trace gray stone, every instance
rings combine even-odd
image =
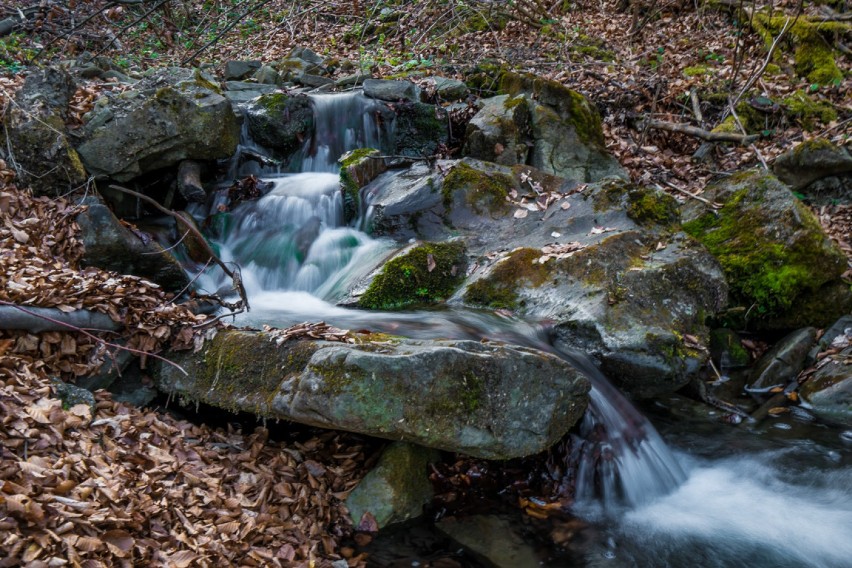
[[[533,144],[530,110],[530,102],[525,95],[511,96],[507,94],[482,100],[482,107],[467,125],[463,152],[465,156],[510,166],[518,164],[526,164],[530,149]]]
[[[506,519],[492,515],[473,515],[464,517],[447,517],[436,523],[435,527],[451,539],[468,550],[487,566],[498,568],[539,568],[544,561],[536,552],[514,529],[515,524]]]
[[[440,107],[418,102],[401,102],[393,106],[394,117],[394,153],[398,155],[417,157],[427,157],[435,155],[440,145],[448,143],[448,122],[446,112]]]
[[[188,376],[169,365],[157,364],[154,375],[160,390],[227,409],[247,411],[272,419],[285,419],[320,427],[346,430],[491,459],[505,459],[538,453],[560,439],[581,416],[588,402],[589,382],[564,360],[531,349],[468,341],[423,341],[390,339],[372,344],[367,336],[352,344],[292,339],[277,345],[274,334],[222,330],[197,353],[169,353],[169,359],[186,369]]]
[[[556,82],[532,75],[504,73],[501,85],[509,95],[527,94],[531,100],[532,136],[533,140],[529,164],[542,171],[582,182],[598,181],[608,177],[627,179],[627,174],[605,147],[600,116],[595,107],[582,95]]]
[[[807,355],[816,340],[816,329],[810,327],[798,330],[786,336],[771,349],[761,357],[751,372],[751,387],[756,388],[764,388],[775,385],[786,386],[793,381],[804,367]]]
[[[88,177],[78,154],[72,146],[66,134],[67,108],[76,87],[71,76],[62,69],[49,67],[32,71],[15,97],[16,104],[9,106],[4,133],[8,136],[8,140],[0,140],[4,146],[11,146],[14,150],[14,157],[18,167],[18,181],[21,186],[31,188],[36,196],[58,197],[84,185]]]
[[[94,411],[96,402],[92,392],[73,384],[67,383],[59,379],[52,379],[51,385],[57,398],[61,400],[64,407],[69,408],[79,404],[83,404],[88,406]]]
[[[289,55],[290,58],[298,58],[316,66],[321,66],[324,62],[324,58],[309,48],[296,46],[293,49]]]
[[[455,79],[436,76],[431,78],[430,81],[434,85],[435,93],[441,101],[455,101],[463,99],[471,92],[468,86],[462,81]]]
[[[576,183],[526,167],[509,168],[466,158],[460,161],[439,161],[433,169],[424,164],[408,172],[386,172],[361,190],[373,214],[366,220],[372,233],[402,240],[419,239],[434,241],[458,238],[466,245],[472,270],[463,286],[448,302],[509,311],[532,320],[553,320],[558,343],[591,354],[614,381],[636,396],[649,397],[679,389],[706,362],[707,354],[691,341],[706,346],[708,333],[703,318],[723,308],[727,300],[727,286],[719,265],[705,249],[677,229],[678,212],[675,201],[661,192],[616,181],[589,185],[580,193]],[[550,199],[548,208],[534,211],[520,210],[521,196],[530,204],[538,197],[532,185]],[[370,283],[361,283],[357,289],[369,289]]]
[[[296,79],[297,82],[304,86],[312,88],[318,88],[331,85],[335,83],[332,79],[322,76],[305,73]]]
[[[852,173],[852,156],[846,147],[837,146],[825,139],[815,138],[802,143],[785,153],[777,157],[773,165],[773,171],[780,180],[789,185],[795,190],[803,190],[816,181],[826,177]]]
[[[361,206],[360,189],[372,181],[379,175],[387,170],[385,160],[376,158],[382,153],[375,149],[358,149],[346,153],[339,160],[341,167],[340,173],[344,204],[344,220],[347,224],[358,218],[361,214]]]
[[[228,100],[220,94],[218,87],[196,70],[168,69],[150,76],[136,84],[133,90],[104,100],[90,114],[84,127],[82,140],[77,149],[86,168],[92,175],[126,181],[153,170],[174,166],[184,159],[209,160],[229,158],[235,151],[239,140],[240,126]]]
[[[348,75],[341,77],[335,81],[335,85],[342,88],[351,87],[363,84],[364,80],[365,80],[371,77],[369,74],[365,74],[359,71],[358,72]]]
[[[269,65],[262,65],[253,75],[253,79],[260,84],[275,85],[280,82],[279,72]]]
[[[121,274],[129,274],[145,278],[171,291],[177,291],[185,288],[189,283],[189,279],[181,266],[170,251],[164,250],[153,238],[138,236],[123,226],[99,197],[91,195],[82,201],[88,209],[76,217],[81,230],[80,237],[84,245],[83,264],[117,272]]]
[[[226,62],[224,72],[224,77],[226,81],[242,80],[250,76],[261,68],[262,64],[260,60],[251,60],[249,61],[230,61]]]
[[[275,152],[277,156],[285,158],[301,147],[302,142],[313,132],[314,118],[310,101],[306,95],[291,95],[281,92],[265,94],[254,100],[245,107],[249,133],[256,142]]]
[[[852,362],[852,347],[847,347],[818,369],[816,373],[801,387],[799,392],[802,398],[809,406],[809,410],[819,417],[852,428]],[[852,341],[852,334],[848,337]]]
[[[237,105],[248,102],[264,94],[273,93],[280,90],[276,85],[267,85],[251,82],[241,82],[235,81],[224,84],[226,88],[224,95],[232,104]]]
[[[417,445],[400,442],[394,442],[385,449],[378,463],[360,482],[356,488],[350,493],[345,502],[350,514],[353,525],[357,527],[363,515],[368,512],[372,514],[380,529],[418,517],[422,514],[422,508],[431,501],[434,493],[428,474],[428,464],[439,461],[440,453]]]
[[[420,88],[410,81],[402,80],[391,80],[367,79],[363,82],[364,94],[369,97],[392,102],[406,101],[414,103],[420,101]]]

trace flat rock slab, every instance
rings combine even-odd
[[[278,345],[273,334],[241,331],[221,331],[197,353],[172,353],[168,357],[187,371],[188,377],[171,365],[160,364],[155,373],[158,388],[190,401],[198,401],[234,411],[248,411],[267,418],[284,419],[315,426],[351,431],[489,459],[506,459],[539,453],[560,439],[578,420],[588,404],[589,381],[564,360],[535,350],[492,343],[465,341],[413,341],[384,336],[354,336],[358,344],[293,339]]]

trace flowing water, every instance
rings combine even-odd
[[[216,240],[223,260],[238,262],[253,310],[237,319],[241,324],[286,326],[304,321],[323,321],[344,328],[383,331],[414,338],[489,338],[536,347],[564,357],[592,381],[591,405],[580,426],[584,458],[577,474],[577,502],[575,512],[602,527],[601,558],[618,566],[852,566],[852,465],[842,460],[822,468],[816,459],[788,460],[788,456],[820,451],[800,440],[784,448],[756,446],[745,455],[731,455],[720,446],[706,456],[694,449],[718,444],[718,432],[706,439],[677,437],[684,424],[669,428],[682,451],[673,453],[652,425],[582,354],[556,351],[548,342],[543,326],[483,312],[456,310],[381,313],[360,311],[337,306],[347,292],[400,245],[389,240],[375,239],[352,227],[344,226],[336,159],[347,150],[367,146],[389,149],[393,136],[392,123],[379,124],[377,104],[358,94],[313,96],[317,129],[294,161],[302,172],[284,174],[263,170],[272,186],[261,199],[236,206]],[[210,292],[226,283],[214,269],[198,280]],[[832,451],[849,461],[849,446],[842,444]],[[245,140],[243,147],[254,153],[263,151]]]

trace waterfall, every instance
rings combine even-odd
[[[386,240],[377,240],[352,227],[344,226],[337,160],[344,152],[360,147],[391,148],[393,135],[393,121],[382,113],[384,106],[355,92],[345,95],[311,95],[315,116],[315,130],[297,156],[303,172],[265,178],[272,186],[258,201],[240,203],[231,213],[227,227],[215,240],[223,260],[238,262],[254,308],[251,322],[284,326],[310,319],[322,319],[341,327],[374,329],[420,338],[498,338],[540,349],[562,357],[591,379],[592,386],[590,406],[581,425],[583,461],[576,478],[577,500],[581,507],[597,501],[607,509],[638,505],[674,490],[685,478],[682,468],[650,423],[615,389],[585,355],[559,350],[543,340],[541,328],[515,321],[507,329],[507,320],[488,314],[461,311],[447,312],[381,313],[347,310],[333,305],[350,286],[364,276],[398,245]],[[248,138],[242,147],[260,151]],[[225,283],[221,275],[218,282],[204,282],[207,287]]]

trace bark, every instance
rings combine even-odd
[[[33,333],[38,333],[46,331],[67,331],[72,327],[93,330],[119,330],[122,326],[105,314],[86,310],[77,310],[70,312],[64,312],[56,308],[49,308],[24,306],[20,309],[13,305],[0,305],[0,329],[9,330],[24,330]]]

